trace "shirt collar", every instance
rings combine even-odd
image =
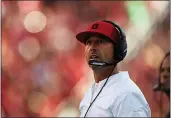
[[[119,73],[112,75],[109,77],[109,81],[112,77],[113,79],[112,80],[116,82],[116,81],[120,81],[117,79],[122,79],[118,76],[123,76],[124,77],[129,76],[128,72],[126,71],[119,71]],[[105,82],[107,79],[106,77],[105,79],[104,79],[100,81],[99,82],[99,83],[94,82],[94,85],[101,87]]]

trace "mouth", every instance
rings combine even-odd
[[[90,55],[90,59],[98,59],[98,56],[93,54],[94,55]]]

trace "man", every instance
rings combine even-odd
[[[161,64],[159,73],[160,77],[159,82],[160,80],[159,84],[160,82],[160,86],[162,90],[162,91],[166,93],[169,99],[170,99],[170,52],[166,53],[166,54]]]
[[[159,70],[159,75],[158,84],[155,85],[153,89],[155,90],[153,91],[160,91],[164,92],[167,96],[170,101],[170,52],[169,52],[167,53],[166,53],[160,65]],[[165,117],[167,118],[170,118],[170,109],[168,113]]]
[[[118,25],[110,21],[96,21],[89,26],[87,31],[77,34],[76,37],[81,43],[85,44],[86,59],[90,67],[93,70],[95,82],[88,90],[80,104],[80,116],[83,117],[150,117],[151,115],[150,109],[148,104],[143,94],[139,88],[129,77],[128,72],[119,72],[117,69],[117,64],[125,58],[127,52],[127,48],[126,37],[124,33]]]

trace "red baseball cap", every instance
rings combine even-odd
[[[81,43],[85,44],[86,41],[88,37],[95,35],[102,35],[107,37],[113,41],[115,43],[116,43],[116,39],[118,39],[114,37],[117,37],[119,35],[119,31],[111,24],[106,22],[101,21],[97,21],[93,23],[88,27],[89,28],[85,31],[81,32],[76,35],[77,41],[78,39]]]

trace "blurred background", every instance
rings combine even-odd
[[[2,37],[1,41],[2,45],[1,86],[2,90],[1,94],[2,98],[1,105],[2,116],[23,116],[64,117],[79,116],[79,104],[88,88],[94,80],[92,72],[85,61],[84,46],[76,40],[75,35],[79,32],[85,30],[90,23],[96,20],[104,19],[113,21],[119,24],[125,30],[128,44],[128,53],[124,61],[119,64],[120,71],[128,71],[132,80],[141,88],[150,106],[152,113],[152,117],[160,117],[165,115],[169,110],[169,101],[165,94],[158,92],[152,92],[153,85],[157,82],[159,65],[166,52],[170,50],[170,1],[85,1],[79,1],[75,0],[69,1],[41,0],[43,1],[13,1],[1,1],[1,8]]]

